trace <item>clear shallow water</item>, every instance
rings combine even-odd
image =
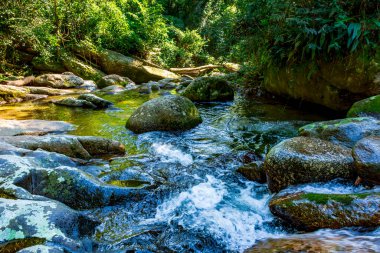
[[[322,116],[300,111],[278,104],[269,104],[264,101],[249,102],[239,99],[232,103],[197,104],[204,121],[196,128],[183,132],[154,132],[136,135],[125,129],[124,125],[131,113],[141,104],[156,95],[141,95],[131,92],[105,97],[115,103],[115,108],[105,111],[99,111],[67,108],[46,103],[29,103],[0,107],[0,117],[11,119],[42,119],[67,121],[79,126],[72,134],[101,136],[118,140],[127,146],[128,156],[113,160],[110,165],[88,166],[86,171],[106,182],[121,180],[134,180],[144,182],[152,193],[141,201],[127,203],[122,206],[87,211],[102,221],[91,241],[96,242],[98,252],[124,252],[130,248],[148,252],[241,252],[260,241],[269,238],[280,238],[288,236],[291,232],[285,229],[269,212],[268,203],[271,197],[265,185],[248,181],[236,172],[237,168],[252,157],[259,160],[274,145],[284,139],[296,136],[298,127],[313,121],[326,119]],[[331,190],[331,185],[317,185],[301,186],[316,191]],[[344,184],[334,184],[335,191],[350,192],[355,190]]]

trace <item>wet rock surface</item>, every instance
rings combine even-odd
[[[271,212],[275,215],[279,217],[298,229],[308,231],[312,231],[323,228],[331,228],[336,229],[346,227],[360,226],[365,227],[375,227],[380,225],[380,193],[341,194],[332,194],[304,193],[301,192],[283,196],[279,196],[272,199],[269,205]]]
[[[125,148],[121,143],[107,139],[99,137],[74,136],[66,135],[29,136],[24,136],[0,137],[0,140],[19,148],[34,150],[41,149],[50,152],[54,152],[75,158],[88,159],[95,157],[117,155],[125,155]]]
[[[264,168],[266,172],[268,180],[268,187],[273,192],[277,192],[291,185],[323,181],[329,181],[335,178],[339,178],[354,179],[354,174],[353,159],[351,155],[351,150],[347,148],[319,139],[307,137],[296,137],[284,141],[272,148],[267,155],[264,164]]]
[[[33,86],[38,86],[54,88],[62,89],[69,88],[73,88],[81,85],[85,82],[84,81],[83,79],[69,72],[66,72],[62,74],[46,74],[39,76],[38,76],[34,79]]]
[[[165,96],[151,100],[145,103],[136,110],[127,121],[126,127],[134,132],[139,133],[151,131],[162,131],[185,130],[192,128],[201,123],[202,120],[196,107],[189,99],[183,97],[171,95],[172,96]]]
[[[335,120],[330,121],[313,123],[305,126],[299,129],[300,136],[314,137],[329,141],[333,143],[345,146],[351,148],[355,145],[356,142],[365,137],[370,136],[380,136],[380,121],[374,118],[370,117],[361,117],[357,118],[351,118]]]
[[[70,131],[75,129],[75,125],[61,121],[32,120],[8,120],[0,119],[0,136],[6,136],[29,135],[43,135],[49,133],[61,133]]]
[[[98,82],[98,87],[101,89],[109,86],[118,85],[124,86],[124,87],[128,85],[135,85],[134,82],[127,77],[124,77],[114,74],[110,75],[108,75],[101,78]]]
[[[353,155],[355,162],[355,168],[358,175],[365,180],[376,184],[380,184],[380,136],[375,137],[368,137],[361,140],[354,146],[353,151]]]

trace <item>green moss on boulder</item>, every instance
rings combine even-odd
[[[373,116],[380,117],[380,95],[376,95],[359,101],[353,104],[347,114],[347,117],[355,117],[367,115]]]
[[[234,96],[234,91],[227,81],[220,77],[202,77],[196,79],[189,84],[181,94],[183,96],[188,98],[193,101],[205,102],[212,101],[224,101],[233,100]]]
[[[301,192],[288,195],[279,196],[272,199],[269,205],[271,212],[300,230],[311,231],[323,228],[330,228],[334,229],[357,226],[364,227],[375,227],[380,225],[380,193],[339,194],[331,194],[305,193]]]
[[[152,131],[163,131],[186,130],[194,127],[202,122],[199,112],[193,103],[188,99],[184,97],[172,95],[168,95],[151,100],[145,103],[136,110],[131,116],[127,122],[126,127],[136,133],[140,133]]]

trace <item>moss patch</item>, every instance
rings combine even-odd
[[[19,239],[10,241],[2,244],[0,244],[0,252],[3,253],[12,253],[17,252],[22,249],[30,247],[36,245],[44,244],[46,241],[46,239],[42,238],[33,237],[31,238]]]
[[[140,188],[144,187],[145,185],[149,185],[150,183],[146,181],[134,180],[112,180],[107,182],[107,184],[108,184],[120,187]]]
[[[328,203],[329,201],[333,201],[341,203],[345,205],[350,205],[353,200],[358,199],[363,199],[371,195],[376,195],[376,193],[372,193],[352,194],[323,194],[311,193],[307,193],[302,196],[302,199],[306,199],[310,201],[314,202],[318,204],[322,204],[324,205]]]

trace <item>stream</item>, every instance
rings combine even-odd
[[[106,99],[114,102],[115,107],[104,111],[63,107],[42,101],[0,106],[0,117],[6,119],[35,119],[68,121],[78,127],[69,134],[100,136],[120,141],[126,146],[128,156],[112,159],[110,163],[95,159],[81,169],[105,182],[123,186],[132,186],[148,189],[150,193],[139,201],[131,201],[123,205],[84,211],[90,216],[96,217],[101,223],[92,237],[82,239],[89,252],[241,252],[262,241],[271,238],[286,238],[290,236],[297,236],[297,232],[288,227],[270,213],[268,206],[271,195],[265,185],[250,181],[235,171],[244,164],[254,160],[261,160],[271,147],[283,140],[297,135],[298,128],[311,122],[330,119],[326,115],[303,111],[264,100],[250,101],[237,97],[234,102],[196,104],[204,122],[194,129],[182,132],[153,132],[136,135],[125,128],[125,122],[134,110],[143,103],[159,95],[141,95],[133,91],[129,91],[115,95],[101,95]],[[341,252],[355,248],[354,252],[380,252],[380,229],[369,231],[342,229],[340,230],[323,230],[308,234],[327,241],[331,240],[340,242]],[[341,181],[335,181],[331,183],[300,186],[304,191],[346,193],[362,190]]]

